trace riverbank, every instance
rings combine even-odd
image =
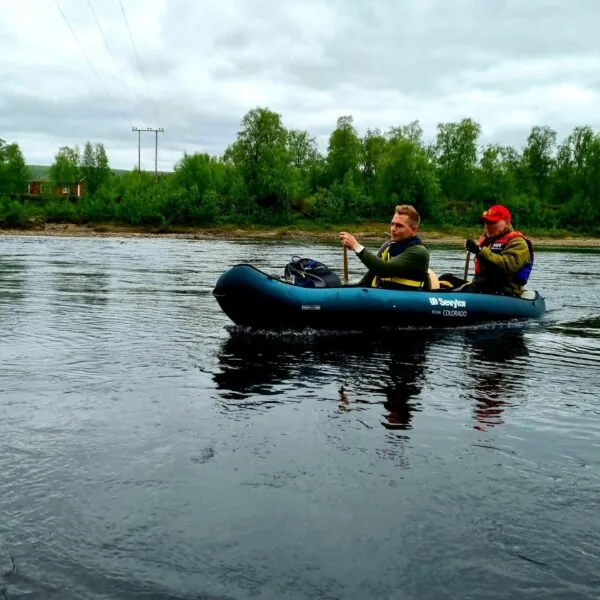
[[[231,226],[196,228],[171,227],[167,228],[138,227],[119,225],[87,225],[48,223],[25,229],[0,229],[0,236],[49,236],[72,237],[124,237],[200,239],[253,239],[290,241],[301,240],[325,243],[336,243],[337,232],[343,229],[349,230],[364,242],[377,243],[388,236],[389,230],[387,223],[377,224],[335,226],[319,229],[288,227],[274,227],[270,228],[249,226],[243,228]],[[562,233],[558,234],[530,235],[537,247],[576,248],[600,248],[600,237],[593,237]],[[433,245],[450,245],[463,246],[465,238],[479,236],[479,230],[459,230],[450,233],[445,231],[423,229],[420,234],[424,242]]]

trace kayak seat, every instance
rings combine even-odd
[[[438,278],[434,271],[433,272],[430,268],[428,271],[428,277],[429,281],[427,286],[428,290],[436,290],[440,289],[440,283]]]

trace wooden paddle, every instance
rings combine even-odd
[[[347,249],[344,245],[343,250],[343,270],[344,284],[348,284],[348,258]]]
[[[465,261],[463,280],[467,281],[469,267],[470,257],[470,251],[467,251]]]

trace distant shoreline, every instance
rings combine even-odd
[[[334,226],[317,230],[289,227],[224,227],[170,228],[166,229],[112,225],[85,225],[50,223],[26,229],[10,228],[0,228],[0,235],[5,236],[93,237],[157,238],[202,239],[245,239],[290,241],[298,240],[336,244],[337,233],[343,226]],[[532,241],[539,247],[574,248],[600,248],[600,237],[569,235],[559,237],[530,235]],[[465,235],[477,236],[477,233],[455,234],[433,230],[422,230],[420,236],[426,244],[464,247]],[[369,224],[368,226],[352,225],[344,225],[343,228],[352,232],[362,241],[376,243],[385,240],[388,235],[388,224]]]

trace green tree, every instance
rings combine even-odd
[[[121,177],[112,173],[103,144],[87,142],[82,150],[61,146],[49,171],[53,181],[67,187],[85,176],[89,193],[76,204],[56,199],[43,202],[19,202],[18,195],[25,191],[29,173],[19,146],[0,139],[0,224],[25,227],[41,220],[88,222],[114,221],[162,228],[174,224],[209,224],[226,221],[240,224],[290,222],[292,218],[314,217],[324,223],[360,222],[369,217],[387,221],[395,203],[414,203],[428,224],[475,224],[485,204],[502,203],[508,206],[518,227],[533,233],[537,227],[566,229],[600,235],[600,133],[587,126],[578,126],[558,146],[556,132],[548,126],[533,126],[522,149],[490,143],[479,149],[480,126],[471,119],[439,124],[434,141],[425,144],[419,121],[391,127],[383,135],[379,129],[369,129],[359,138],[351,115],[340,117],[330,135],[326,153],[319,152],[315,139],[307,130],[286,130],[280,115],[266,108],[256,108],[244,115],[237,137],[220,157],[203,153],[185,154],[175,164],[173,173],[156,181],[152,173],[138,173],[135,167]]]
[[[137,225],[160,226],[168,225],[169,221],[164,212],[164,207],[169,197],[168,183],[160,179],[157,184],[153,173],[139,172],[136,166],[133,170],[127,173],[118,181],[117,190],[119,201],[115,216],[120,221],[128,224]]]
[[[557,152],[553,186],[555,199],[557,205],[553,212],[560,217],[568,227],[577,227],[587,232],[594,232],[599,229],[600,213],[600,135],[596,133],[588,126],[581,126],[575,128],[559,147]]]
[[[225,179],[227,166],[217,158],[204,153],[185,154],[176,164],[172,179],[172,192],[165,206],[165,214],[171,223],[205,223],[212,222],[217,215],[219,197],[225,190],[226,183]]]
[[[63,145],[59,150],[55,156],[54,162],[50,167],[50,177],[53,182],[60,186],[66,186],[71,185],[79,180],[81,176],[79,148],[76,146],[72,148]]]
[[[289,130],[287,138],[287,146],[290,162],[292,166],[302,172],[307,172],[314,164],[318,157],[318,150],[315,138],[308,133],[310,132],[303,130]]]
[[[226,150],[225,158],[239,169],[249,193],[259,206],[268,209],[275,209],[285,212],[289,209],[296,190],[290,184],[290,155],[288,151],[288,133],[282,122],[280,115],[266,108],[257,108],[249,111],[244,117],[235,142]]]
[[[329,183],[332,184],[336,182],[341,183],[348,175],[353,182],[358,182],[360,177],[361,151],[361,141],[354,127],[352,116],[340,116],[337,121],[337,126],[330,136],[328,146],[327,156]]]
[[[181,159],[176,162],[174,170],[173,179],[174,184],[195,193],[200,199],[209,188],[220,188],[223,184],[223,169],[218,158],[213,157],[206,153],[194,153],[190,154],[186,152]]]
[[[0,195],[6,195],[15,196],[27,193],[28,182],[31,177],[30,169],[26,165],[23,155],[17,143],[7,144],[4,140],[0,139]]]
[[[107,153],[103,144],[101,143],[96,143],[94,149],[94,153],[96,172],[96,176],[97,190],[105,186],[109,186],[111,182],[112,174]]]
[[[481,130],[480,125],[468,117],[457,122],[440,123],[437,128],[437,134],[435,143],[432,148],[438,170],[438,175],[443,195],[449,200],[466,202],[464,207],[468,207],[468,201],[472,199],[476,191],[476,173],[478,158],[477,145]]]
[[[93,146],[91,142],[87,141],[83,150],[80,161],[80,171],[81,175],[85,180],[87,190],[91,195],[95,195],[103,186],[108,186],[111,181],[111,172],[107,155],[103,144],[97,143]]]
[[[385,137],[379,129],[372,130],[368,129],[361,140],[361,151],[362,175],[364,190],[368,196],[373,196],[375,192],[375,184],[378,171],[378,167],[382,157],[386,150],[387,141]]]
[[[557,134],[554,130],[546,126],[534,126],[528,136],[526,145],[523,151],[522,159],[523,165],[523,179],[529,193],[533,194],[544,203],[550,201],[550,185],[552,173],[555,166],[554,154]]]
[[[556,155],[556,166],[554,173],[553,189],[555,198],[558,203],[568,202],[580,189],[585,183],[587,173],[593,160],[593,152],[596,135],[590,126],[581,126],[575,128],[567,138],[559,145]]]
[[[407,139],[417,146],[424,147],[423,140],[423,130],[418,120],[414,120],[406,125],[391,127],[388,132],[388,139]]]
[[[287,150],[289,157],[291,169],[291,176],[295,180],[294,185],[295,191],[298,196],[306,196],[316,189],[314,185],[317,167],[318,166],[319,154],[315,138],[311,136],[308,131],[300,130],[289,130],[287,140]]]
[[[413,204],[423,217],[435,222],[439,220],[439,208],[440,186],[434,166],[430,160],[425,149],[408,138],[397,136],[389,141],[386,151],[382,156],[379,165],[377,180],[377,216],[381,218],[388,218],[391,211],[396,204]]]
[[[91,181],[93,177],[93,173],[96,166],[93,146],[91,142],[87,141],[84,146],[81,156],[80,163],[82,175],[85,177],[88,183],[88,187],[91,187]]]
[[[479,164],[479,171],[478,198],[482,204],[503,203],[517,192],[517,173],[516,168],[520,158],[512,148],[495,144],[489,144],[484,147]]]

